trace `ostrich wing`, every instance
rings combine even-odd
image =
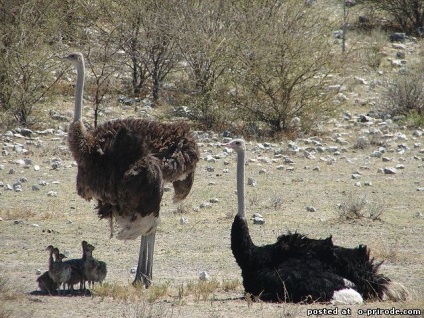
[[[161,169],[157,158],[148,155],[133,164],[125,173],[117,188],[118,196],[118,202],[115,215],[116,220],[122,229],[116,238],[121,239],[134,239],[141,235],[146,235],[154,231],[158,223],[160,204],[163,193],[163,181]]]
[[[193,171],[187,175],[184,180],[177,180],[173,182],[173,186],[175,194],[173,199],[174,203],[178,202],[186,198],[190,191],[192,187],[194,179],[194,171]]]

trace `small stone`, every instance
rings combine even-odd
[[[137,267],[133,267],[130,269],[130,273],[132,274],[136,273],[137,269]]]
[[[257,183],[254,179],[250,177],[251,178],[248,178],[247,184],[251,186],[255,187]]]
[[[42,270],[38,269],[36,271],[36,275],[40,275],[42,272]]]
[[[209,275],[206,271],[203,271],[199,273],[199,280],[204,281],[208,281],[210,280],[210,276]]]
[[[181,217],[180,220],[180,224],[183,225],[190,223],[189,222],[187,217]]]
[[[396,168],[390,167],[386,167],[383,170],[385,175],[386,174],[396,174],[397,172]]]
[[[215,198],[211,198],[209,201],[209,202],[215,204],[213,203],[218,203],[219,201],[219,199]]]
[[[317,211],[315,207],[311,206],[307,206],[306,209],[308,212],[316,212]]]
[[[21,192],[23,191],[21,183],[15,183],[13,186],[14,191],[17,192]]]
[[[253,218],[253,224],[261,225],[265,223],[265,220],[261,217],[256,216],[254,217]]]
[[[211,207],[211,203],[209,202],[205,202],[199,205],[201,206],[198,206],[202,209],[206,208],[210,208]]]
[[[48,197],[57,197],[58,193],[55,191],[49,191],[47,194]]]
[[[34,171],[40,171],[40,166],[38,165],[34,165]]]

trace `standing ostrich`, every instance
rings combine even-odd
[[[236,139],[223,146],[234,149],[237,155],[237,183],[238,211],[233,222],[231,232],[231,248],[236,261],[241,269],[245,292],[264,301],[317,302],[328,302],[348,304],[359,304],[365,300],[404,300],[408,298],[408,293],[403,285],[395,283],[378,272],[381,263],[375,263],[370,257],[370,250],[364,245],[354,248],[346,248],[333,245],[332,238],[317,240],[308,238],[298,233],[283,235],[278,238],[276,243],[263,246],[255,246],[250,236],[245,214],[244,168],[245,162],[245,142],[241,139]]]
[[[165,182],[172,182],[174,190],[174,203],[183,200],[189,193],[193,183],[196,164],[200,155],[195,139],[187,124],[182,122],[170,123],[160,123],[155,121],[142,119],[126,119],[109,121],[89,131],[82,122],[82,114],[84,79],[84,59],[82,53],[72,53],[63,58],[73,63],[77,70],[74,119],[69,127],[68,136],[69,147],[78,166],[77,181],[77,191],[80,196],[88,201],[94,198],[98,203],[97,207],[99,218],[109,218],[112,232],[113,218],[121,228],[116,238],[123,240],[141,238],[138,266],[133,284],[143,283],[146,288],[151,285],[154,246],[156,229],[159,223],[159,211]]]

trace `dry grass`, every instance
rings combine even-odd
[[[377,201],[372,201],[368,200],[366,194],[359,194],[349,193],[343,202],[337,205],[337,213],[340,220],[365,219],[369,219],[373,221],[380,220],[385,210],[385,204],[381,200]]]

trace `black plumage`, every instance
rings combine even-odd
[[[353,248],[347,248],[334,245],[331,237],[324,239],[312,239],[298,233],[289,233],[278,238],[276,243],[262,246],[256,246],[251,239],[245,214],[244,193],[244,182],[245,144],[244,140],[237,139],[225,145],[235,150],[237,154],[237,180],[238,212],[234,219],[231,229],[231,249],[237,263],[241,270],[245,292],[264,301],[281,302],[330,302],[352,304],[362,303],[363,300],[403,300],[408,298],[409,294],[403,285],[395,283],[378,271],[383,262],[376,262],[371,258],[369,249],[364,245]]]

